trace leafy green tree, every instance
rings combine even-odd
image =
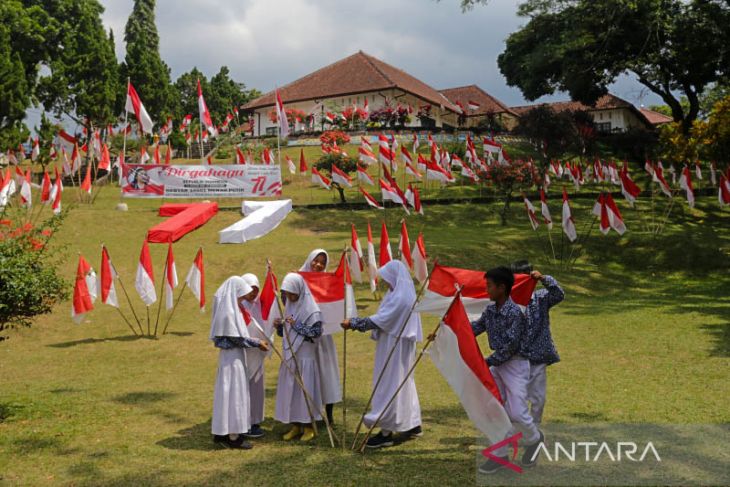
[[[356,172],[357,168],[357,160],[345,154],[337,153],[330,153],[328,154],[324,154],[315,164],[316,169],[331,178],[331,169],[334,164],[337,168],[349,175]],[[331,186],[337,190],[342,204],[346,203],[344,191],[346,189],[336,182],[333,182]]]

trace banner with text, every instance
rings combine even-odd
[[[124,197],[139,198],[240,198],[280,196],[282,189],[280,165],[226,165],[204,166],[124,164],[122,171],[122,193]]]

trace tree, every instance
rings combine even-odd
[[[590,105],[607,92],[609,86],[620,74],[631,74],[652,92],[660,96],[671,109],[672,116],[687,134],[700,111],[700,94],[712,83],[727,80],[730,75],[730,2],[717,0],[622,0],[611,2],[596,2],[588,0],[528,0],[520,5],[518,15],[531,19],[526,25],[508,37],[505,51],[498,57],[498,64],[509,85],[519,87],[526,98],[532,100],[557,91],[568,91],[573,99]],[[680,94],[686,95],[689,105],[687,109],[681,105]],[[485,2],[471,1],[468,6]]]
[[[131,81],[138,93],[151,117],[158,125],[173,113],[175,107],[174,98],[174,92],[171,87],[170,69],[160,57],[159,48],[159,37],[155,23],[155,0],[134,0],[133,10],[128,19],[125,29],[126,56],[121,71],[121,77],[125,86],[127,78]]]
[[[595,131],[590,115],[583,111],[556,111],[548,105],[538,105],[522,115],[516,132],[529,138],[537,145],[548,160],[560,157],[568,151],[574,151],[584,153],[590,150],[595,139]]]
[[[325,154],[314,164],[318,171],[323,172],[331,177],[331,169],[334,164],[337,168],[349,175],[357,171],[357,160],[344,153],[328,153],[330,154]],[[344,191],[346,189],[336,182],[332,182],[331,186],[337,190],[342,204],[346,203]]]

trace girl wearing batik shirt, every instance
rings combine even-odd
[[[216,347],[220,349],[218,370],[215,384],[212,421],[212,432],[215,443],[232,448],[250,449],[252,445],[244,441],[244,435],[250,428],[249,380],[244,349],[258,348],[263,351],[269,350],[267,343],[251,337],[248,330],[248,324],[251,319],[243,304],[246,296],[252,293],[252,289],[241,277],[233,276],[224,281],[214,295],[210,337]]]
[[[302,442],[314,439],[315,433],[310,423],[322,419],[319,411],[322,401],[320,377],[316,354],[317,342],[322,332],[322,319],[320,310],[302,276],[295,273],[288,273],[281,284],[281,294],[285,304],[284,319],[274,320],[278,335],[283,337],[282,343],[284,360],[280,367],[277,387],[275,419],[293,426],[283,437],[286,442],[299,437]],[[298,367],[305,388],[310,396],[305,395],[294,377]]]
[[[392,260],[378,270],[378,274],[389,290],[384,297],[375,315],[368,318],[352,318],[343,322],[342,326],[345,330],[350,329],[363,332],[372,330],[371,338],[377,342],[373,375],[373,387],[384,368],[387,368],[373,396],[370,411],[365,415],[363,423],[370,428],[378,417],[383,413],[379,422],[380,432],[367,440],[366,448],[379,448],[393,445],[393,432],[401,433],[399,437],[409,438],[422,435],[420,406],[413,374],[409,376],[405,384],[389,407],[385,409],[386,405],[405,378],[415,359],[416,342],[423,340],[420,314],[411,311],[416,299],[416,291],[409,271],[401,261]],[[394,349],[390,362],[385,365],[390,349]]]
[[[322,391],[322,396],[325,406],[328,422],[333,424],[333,408],[335,403],[341,402],[342,398],[342,393],[339,372],[337,352],[332,335],[328,334],[320,337],[317,341],[317,359],[320,371],[320,375]],[[323,249],[316,249],[311,252],[302,266],[299,270],[302,272],[325,272],[329,261],[328,253]]]

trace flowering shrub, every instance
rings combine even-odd
[[[539,181],[535,180],[537,174],[532,163],[522,160],[518,160],[506,165],[495,163],[489,167],[488,176],[503,204],[500,215],[502,225],[506,225],[509,212],[509,205],[512,197],[515,192],[526,191]]]
[[[339,145],[346,144],[350,142],[350,137],[345,133],[341,131],[337,130],[330,130],[325,132],[320,136],[320,140],[323,145],[332,146],[335,142]]]

